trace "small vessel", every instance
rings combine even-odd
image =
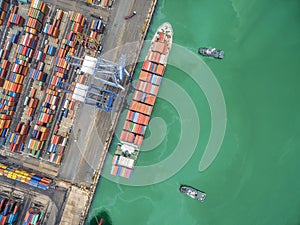
[[[224,57],[224,51],[222,50],[218,50],[215,48],[210,48],[202,47],[198,49],[199,54],[204,55],[202,56],[207,56],[219,59],[223,59]]]
[[[185,185],[181,185],[180,188],[180,192],[192,198],[202,202],[206,199],[206,193],[196,189],[190,186]]]

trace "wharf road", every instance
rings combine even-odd
[[[81,104],[76,113],[74,123],[73,130],[68,143],[68,147],[65,151],[59,178],[72,182],[79,185],[83,185],[89,187],[93,184],[93,176],[95,171],[100,172],[106,156],[114,131],[119,116],[119,112],[115,113],[110,113],[103,111],[97,110],[90,106]],[[130,74],[133,74],[133,70],[143,42],[144,34],[147,25],[150,21],[151,14],[149,10],[151,9],[155,1],[151,0],[115,0],[113,6],[110,11],[110,16],[105,30],[104,37],[102,42],[103,46],[103,58],[116,62],[120,60],[121,55],[126,54],[126,67]],[[122,109],[124,98],[114,102],[114,108]],[[138,13],[128,21],[123,18],[134,10]],[[125,97],[128,90],[127,87],[125,91],[113,89],[120,95]],[[126,43],[134,43],[127,47]],[[97,82],[94,79],[93,83]],[[114,88],[109,87],[110,90]]]

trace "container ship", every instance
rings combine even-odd
[[[120,138],[120,142],[116,149],[112,162],[111,174],[115,176],[119,176],[127,178],[130,178],[137,160],[144,137],[151,115],[160,86],[162,78],[164,74],[172,44],[173,32],[171,24],[166,22],[158,28],[152,40],[151,45],[142,67],[133,95],[126,118],[126,119]]]

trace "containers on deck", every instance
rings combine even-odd
[[[162,76],[164,74],[165,66],[163,65],[148,61],[144,61],[143,65],[142,66],[142,70],[154,73],[155,74]]]
[[[152,40],[150,49],[142,66],[142,70],[136,85],[123,128],[120,138],[120,142],[116,149],[112,162],[111,175],[120,176],[127,178],[131,176],[133,168],[138,156],[139,151],[143,141],[146,130],[158,92],[162,77],[163,76],[170,46],[172,42],[172,30],[170,24],[165,23],[159,28]]]

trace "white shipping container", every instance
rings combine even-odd
[[[65,100],[63,108],[67,109],[69,105],[69,100]]]
[[[61,144],[63,147],[66,146],[68,138],[64,137],[66,138],[63,138],[62,144]]]

